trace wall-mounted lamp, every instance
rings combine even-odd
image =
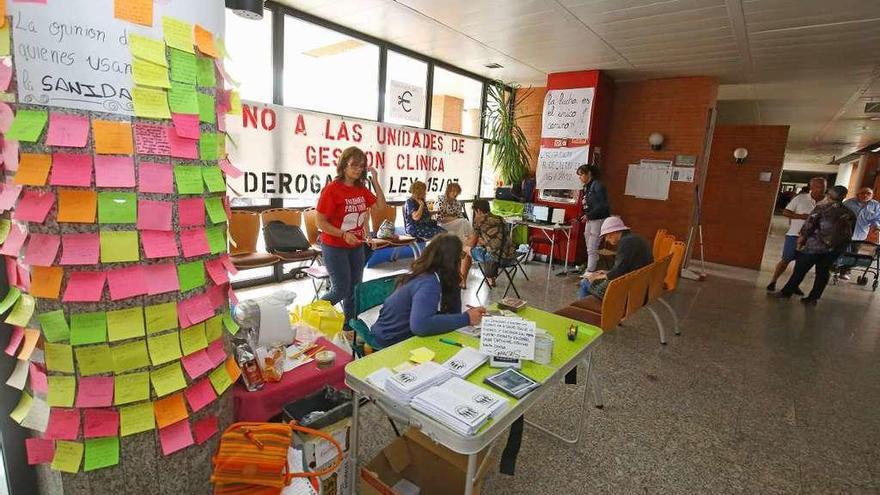
[[[649,135],[648,141],[650,145],[652,150],[657,151],[661,149],[664,141],[664,137],[661,133],[655,132]]]
[[[734,150],[733,155],[735,159],[736,164],[743,164],[748,156],[748,149],[741,147],[739,147]]]
[[[260,20],[263,18],[264,0],[225,0],[226,8],[232,9],[234,13],[247,19],[256,20]]]

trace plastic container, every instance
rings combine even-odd
[[[350,391],[339,391],[326,385],[323,389],[283,407],[285,421],[295,420],[303,426],[315,429],[322,429],[348,417],[352,417],[352,399]]]
[[[534,361],[540,364],[548,365],[551,361],[554,341],[552,336],[542,329],[536,329],[535,340]]]

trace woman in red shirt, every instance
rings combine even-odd
[[[317,206],[317,226],[322,231],[321,240],[323,257],[330,279],[331,289],[321,298],[335,304],[342,301],[347,326],[349,320],[356,316],[353,298],[354,287],[361,282],[365,263],[365,234],[364,224],[368,217],[370,208],[374,205],[383,210],[386,205],[383,191],[377,177],[377,169],[369,167],[369,178],[376,195],[366,187],[365,182],[367,178],[366,157],[363,151],[356,147],[349,147],[343,151],[337,162],[337,175],[334,181],[325,186],[321,192]]]

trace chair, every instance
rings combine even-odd
[[[667,268],[663,274],[663,293],[670,292],[676,290],[680,277],[680,272],[686,250],[686,243],[677,241],[672,244],[670,251],[670,260]],[[681,335],[678,317],[673,307],[664,299],[658,294],[656,300],[666,307],[673,319],[675,335]]]
[[[663,257],[664,253],[662,253],[661,246],[667,233],[667,229],[658,229],[655,235],[653,242],[653,259],[657,260]]]
[[[406,235],[400,235],[395,239],[378,239],[373,237],[367,238],[367,243],[374,251],[382,249],[392,249],[396,250],[405,247],[410,247],[413,253],[414,258],[420,254],[417,238]],[[395,206],[387,205],[384,210],[377,207],[373,207],[370,212],[371,232],[375,234],[384,221],[389,220],[392,224],[396,221],[397,209]]]
[[[655,301],[659,301],[672,313],[674,322],[676,335],[680,335],[677,317],[668,304],[660,298],[663,293],[663,288],[664,280],[673,256],[672,254],[667,254],[664,258],[649,265],[648,280],[647,300],[644,307],[650,312],[658,326],[659,337],[661,344],[666,345],[665,329],[659,316],[650,305]]]
[[[234,266],[240,270],[253,269],[273,265],[280,261],[281,257],[270,253],[258,253],[256,247],[260,229],[260,215],[254,212],[234,210],[230,219],[229,227],[230,241],[230,259]]]
[[[314,209],[307,209],[302,212],[302,217],[305,228],[306,237],[311,245],[311,250],[317,253],[315,259],[318,263],[317,266],[313,264],[302,270],[309,278],[313,286],[314,292],[313,301],[317,299],[320,292],[329,282],[329,274],[326,269],[322,264],[322,260],[321,249],[317,246],[319,232],[316,219],[317,211]]]
[[[286,208],[272,208],[259,213],[264,227],[273,221],[280,221],[284,224],[297,227],[301,226],[302,211]],[[309,249],[293,252],[280,252],[274,251],[271,253],[280,257],[282,263],[291,262],[308,262],[310,267],[321,254],[320,250],[311,248]],[[304,267],[299,267],[300,270]]]
[[[524,270],[521,266],[521,260],[527,256],[528,252],[524,253],[519,253],[513,258],[501,260],[498,264],[498,275],[504,274],[508,280],[508,284],[502,297],[506,297],[511,288],[512,288],[517,298],[521,298],[513,280],[518,270]],[[476,290],[477,293],[484,284],[488,284],[486,272],[483,265],[487,260],[479,260],[473,257],[481,274],[482,279]]]
[[[363,282],[355,286],[354,297],[356,318],[350,320],[349,325],[354,331],[352,346],[354,358],[357,354],[364,355],[363,345],[358,346],[358,338],[374,349],[381,349],[367,325],[359,316],[369,310],[382,305],[387,298],[395,291],[398,274],[388,276]]]
[[[598,326],[605,332],[614,330],[626,314],[627,299],[629,294],[629,287],[633,280],[632,274],[627,274],[611,281],[608,285],[603,299],[592,296],[575,301],[570,305],[559,309],[554,313],[573,319]]]
[[[671,252],[671,248],[676,241],[676,238],[672,235],[666,233],[660,241],[659,245],[658,254],[653,255],[655,260],[661,259]]]

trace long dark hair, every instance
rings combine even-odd
[[[451,234],[440,234],[433,239],[412,265],[410,272],[398,278],[397,287],[402,286],[418,276],[428,273],[435,273],[439,278],[441,285],[441,296],[440,313],[447,313],[451,311],[453,295],[459,295],[461,278],[459,270],[463,245],[459,237]]]
[[[366,155],[361,149],[355,146],[351,146],[343,150],[337,162],[336,170],[337,172],[335,179],[343,182],[345,178],[345,170],[352,161],[358,161],[363,162],[366,168]],[[360,178],[353,184],[357,187],[364,187],[364,180]]]

